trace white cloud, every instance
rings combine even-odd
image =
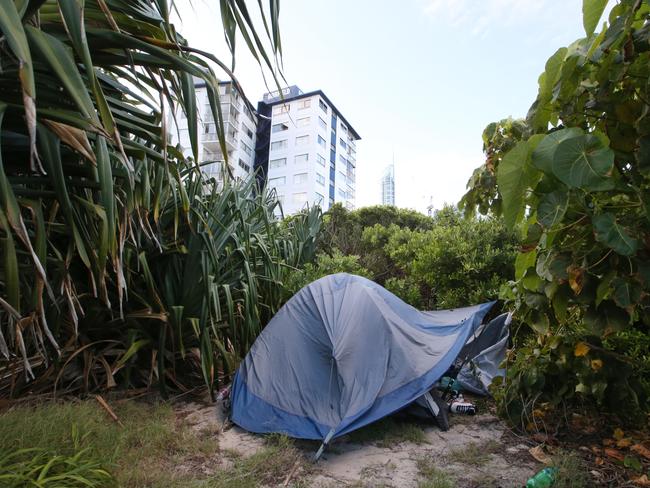
[[[537,20],[551,13],[558,14],[552,7],[569,8],[566,4],[563,5],[556,1],[548,0],[422,0],[425,12],[437,21],[450,25],[455,28],[463,28],[474,37],[480,37],[492,28],[502,28]]]

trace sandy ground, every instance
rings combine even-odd
[[[387,446],[379,446],[375,443],[355,444],[345,437],[336,440],[316,465],[306,473],[296,473],[296,478],[300,480],[300,486],[310,486],[327,488],[342,487],[417,487],[421,479],[417,465],[418,459],[428,459],[454,481],[454,485],[460,488],[521,487],[541,466],[528,454],[528,447],[510,433],[499,419],[490,414],[482,414],[471,417],[450,416],[451,429],[444,433],[434,426],[423,426],[426,442],[419,444],[400,442]],[[195,429],[214,432],[221,452],[247,457],[264,448],[264,439],[260,436],[249,433],[229,423],[218,406],[187,403],[178,406],[176,413]],[[473,443],[477,446],[479,452],[487,453],[488,459],[478,464],[454,454]],[[298,444],[306,457],[311,456],[317,447],[314,443]],[[223,467],[227,467],[228,462],[222,458],[219,463]]]

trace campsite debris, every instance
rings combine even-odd
[[[526,484],[526,488],[549,488],[554,484],[555,478],[557,472],[557,468],[547,467],[538,472],[537,474],[528,480]]]
[[[448,376],[443,376],[440,380],[438,388],[446,393],[450,393],[453,392],[454,396],[459,395],[461,387],[459,383],[455,379]]]
[[[300,459],[297,459],[293,467],[285,479],[283,484],[282,487],[287,487],[290,481],[294,475],[300,465]]]
[[[95,395],[95,398],[100,405],[104,408],[112,419],[122,427],[124,427],[122,423],[114,412],[108,404],[103,398],[101,395]]]
[[[541,445],[533,447],[528,450],[532,457],[543,464],[550,465],[552,461],[551,457],[546,453]]]
[[[476,409],[475,405],[469,402],[465,402],[463,396],[459,395],[450,405],[450,412],[455,414],[476,415]]]

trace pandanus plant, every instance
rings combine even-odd
[[[202,174],[198,165],[198,126],[194,79],[203,79],[222,148],[226,155],[217,72],[231,79],[241,88],[227,64],[214,55],[191,48],[170,22],[171,4],[165,0],[6,0],[0,10],[0,395],[49,390],[52,386],[74,390],[117,385],[134,386],[171,384],[184,389],[198,372],[209,387],[243,355],[268,316],[278,308],[284,270],[312,257],[299,249],[309,249],[320,221],[318,208],[293,222],[305,242],[296,243],[293,232],[274,218],[276,195],[254,187],[254,183],[227,181],[222,189]],[[278,26],[279,0],[271,0],[266,8],[257,1],[260,21],[254,21],[244,0],[219,0],[224,34],[234,60],[235,40],[239,37],[276,83],[281,49]],[[192,159],[170,144],[168,122],[181,109],[188,119]]]

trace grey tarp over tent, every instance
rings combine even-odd
[[[381,286],[362,277],[342,273],[321,278],[302,289],[284,305],[261,333],[236,373],[231,394],[233,422],[248,430],[260,433],[281,432],[293,437],[322,440],[326,443],[333,438],[359,428],[403,408],[427,392],[451,365],[470,336],[479,326],[494,302],[453,310],[422,312],[405,303]]]

